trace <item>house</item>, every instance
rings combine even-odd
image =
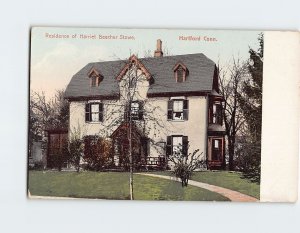
[[[225,163],[224,153],[225,149],[224,131],[221,114],[222,108],[222,97],[219,93],[218,78],[218,69],[214,62],[201,53],[171,56],[163,56],[161,40],[157,40],[157,47],[152,58],[137,58],[134,54],[127,60],[123,60],[89,63],[73,76],[66,89],[65,96],[70,102],[69,134],[74,130],[81,131],[82,137],[95,135],[110,140],[113,150],[112,157],[115,166],[125,166],[130,142],[131,144],[132,152],[138,162],[146,166],[161,166],[168,156],[179,151],[183,153],[188,153],[198,149],[202,154],[202,159],[207,161],[208,169],[221,169]],[[131,140],[129,140],[129,126]]]

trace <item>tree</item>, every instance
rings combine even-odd
[[[28,143],[29,155],[31,155],[31,148],[34,141],[38,141],[42,140],[45,135],[45,129],[54,129],[61,128],[65,129],[68,128],[69,110],[69,105],[68,101],[64,99],[64,90],[57,90],[54,97],[48,100],[47,100],[44,92],[31,92],[30,96],[29,109],[29,132]],[[65,161],[65,157],[61,149],[57,154],[53,156],[53,161],[55,161],[56,167],[61,170],[62,165]]]
[[[33,108],[33,102],[31,99],[29,105],[30,106],[29,111],[29,127],[28,138],[29,144],[28,142],[29,155],[31,155],[32,151],[31,153],[32,148],[32,144],[34,141],[38,141],[42,139],[42,135],[40,133],[39,124],[39,120],[38,116],[34,113]]]
[[[239,95],[238,101],[239,101],[242,110],[248,127],[249,133],[253,141],[258,142],[261,140],[261,135],[262,113],[262,93],[263,71],[263,34],[260,34],[258,38],[259,44],[260,46],[257,51],[256,51],[251,48],[249,50],[250,58],[247,64],[247,68],[250,75],[248,79],[244,81],[242,87],[243,95]]]
[[[32,92],[30,95],[30,99],[29,114],[30,112],[29,121],[30,136],[29,138],[31,144],[33,139],[43,139],[45,129],[50,128],[68,128],[69,110],[69,105],[68,101],[64,99],[64,90],[57,90],[54,97],[48,100],[47,100],[44,92]]]
[[[250,57],[247,65],[247,69],[249,73],[249,76],[247,80],[243,81],[242,88],[242,94],[238,95],[238,101],[240,105],[246,124],[247,131],[244,133],[246,140],[243,146],[243,151],[239,151],[239,164],[241,168],[245,175],[256,181],[260,181],[261,150],[261,136],[262,114],[262,94],[263,72],[263,47],[264,43],[263,38],[263,33],[258,36],[259,47],[257,51],[251,48],[249,50]]]
[[[194,150],[192,153],[187,153],[188,148],[184,148],[184,146],[180,145],[179,145],[177,150],[172,154],[170,155],[168,159],[174,166],[173,174],[178,178],[182,179],[181,180],[182,187],[186,187],[188,184],[188,182],[192,175],[195,170],[200,168],[204,166],[206,162],[205,161],[200,159],[203,153],[199,153],[199,149]]]
[[[242,62],[238,59],[233,58],[232,65],[225,68],[221,69],[219,73],[220,89],[221,94],[224,99],[223,112],[223,116],[225,128],[227,139],[227,143],[229,162],[229,170],[235,170],[234,162],[236,142],[236,137],[239,131],[244,127],[245,121],[244,115],[240,105],[238,99],[241,95],[242,89],[242,84],[245,79],[247,75],[247,66]]]

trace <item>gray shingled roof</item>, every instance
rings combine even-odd
[[[148,94],[174,93],[199,92],[207,92],[212,91],[214,71],[215,71],[215,63],[204,55],[200,53],[201,54],[193,54],[170,56],[138,59],[143,63],[154,79],[154,83],[152,83],[148,91]],[[127,62],[127,60],[121,60],[117,61],[113,61],[89,63],[73,76],[66,90],[65,95],[66,98],[98,96],[113,96],[119,93],[118,83],[116,77]],[[189,74],[186,81],[182,83],[175,83],[173,67],[179,62],[183,63],[189,71]],[[104,78],[101,82],[99,86],[93,87],[90,86],[90,81],[88,77],[88,73],[93,67],[102,74]]]

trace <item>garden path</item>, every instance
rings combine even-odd
[[[189,180],[189,185],[190,185],[202,188],[210,191],[215,192],[226,197],[232,201],[237,202],[258,202],[259,200],[255,198],[250,196],[236,191],[221,187],[209,184],[196,181],[192,180]],[[160,175],[147,173],[136,173],[136,174],[154,177],[165,179],[173,180],[174,181],[181,182],[178,178],[171,176]]]

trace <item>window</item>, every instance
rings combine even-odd
[[[139,119],[139,102],[132,102],[131,105],[131,115],[132,119]]]
[[[187,68],[182,62],[178,62],[178,64],[177,62],[173,69],[176,82],[179,83],[185,82],[189,73],[188,69]]]
[[[91,121],[95,122],[99,121],[99,104],[91,104]]]
[[[173,102],[173,120],[183,120],[183,100],[176,100],[174,101]]]
[[[221,106],[221,103],[219,102],[215,102],[212,107],[212,123],[221,124],[222,124]]]
[[[215,149],[219,149],[219,140],[214,140],[214,147]]]
[[[169,100],[168,105],[168,111],[167,116],[168,114],[168,120],[188,120],[188,100],[182,99],[176,99],[172,100]]]
[[[136,78],[134,77],[129,77],[129,88],[132,89],[136,88]]]
[[[174,155],[175,152],[176,153],[181,153],[182,149],[182,136],[173,136],[173,145],[172,143],[173,151],[172,149]]]
[[[131,119],[134,120],[142,120],[143,118],[143,106],[142,102],[138,101],[133,101],[132,103],[131,101],[130,111]],[[125,111],[125,119],[129,120],[129,111]]]
[[[177,70],[177,82],[180,83],[184,81],[185,77],[184,78],[185,72],[182,67],[179,67]]]
[[[91,86],[94,87],[97,85],[97,76],[94,76],[94,74],[91,78]]]
[[[173,136],[168,136],[167,139],[166,152],[167,156],[169,156],[177,154],[182,154],[183,156],[187,156],[188,152],[188,138],[187,136],[175,135]]]
[[[85,109],[85,121],[88,122],[102,122],[103,120],[103,103],[87,103]]]
[[[99,86],[100,83],[103,79],[103,77],[99,71],[94,68],[92,68],[88,74],[88,76],[90,79],[90,86],[93,87]]]

